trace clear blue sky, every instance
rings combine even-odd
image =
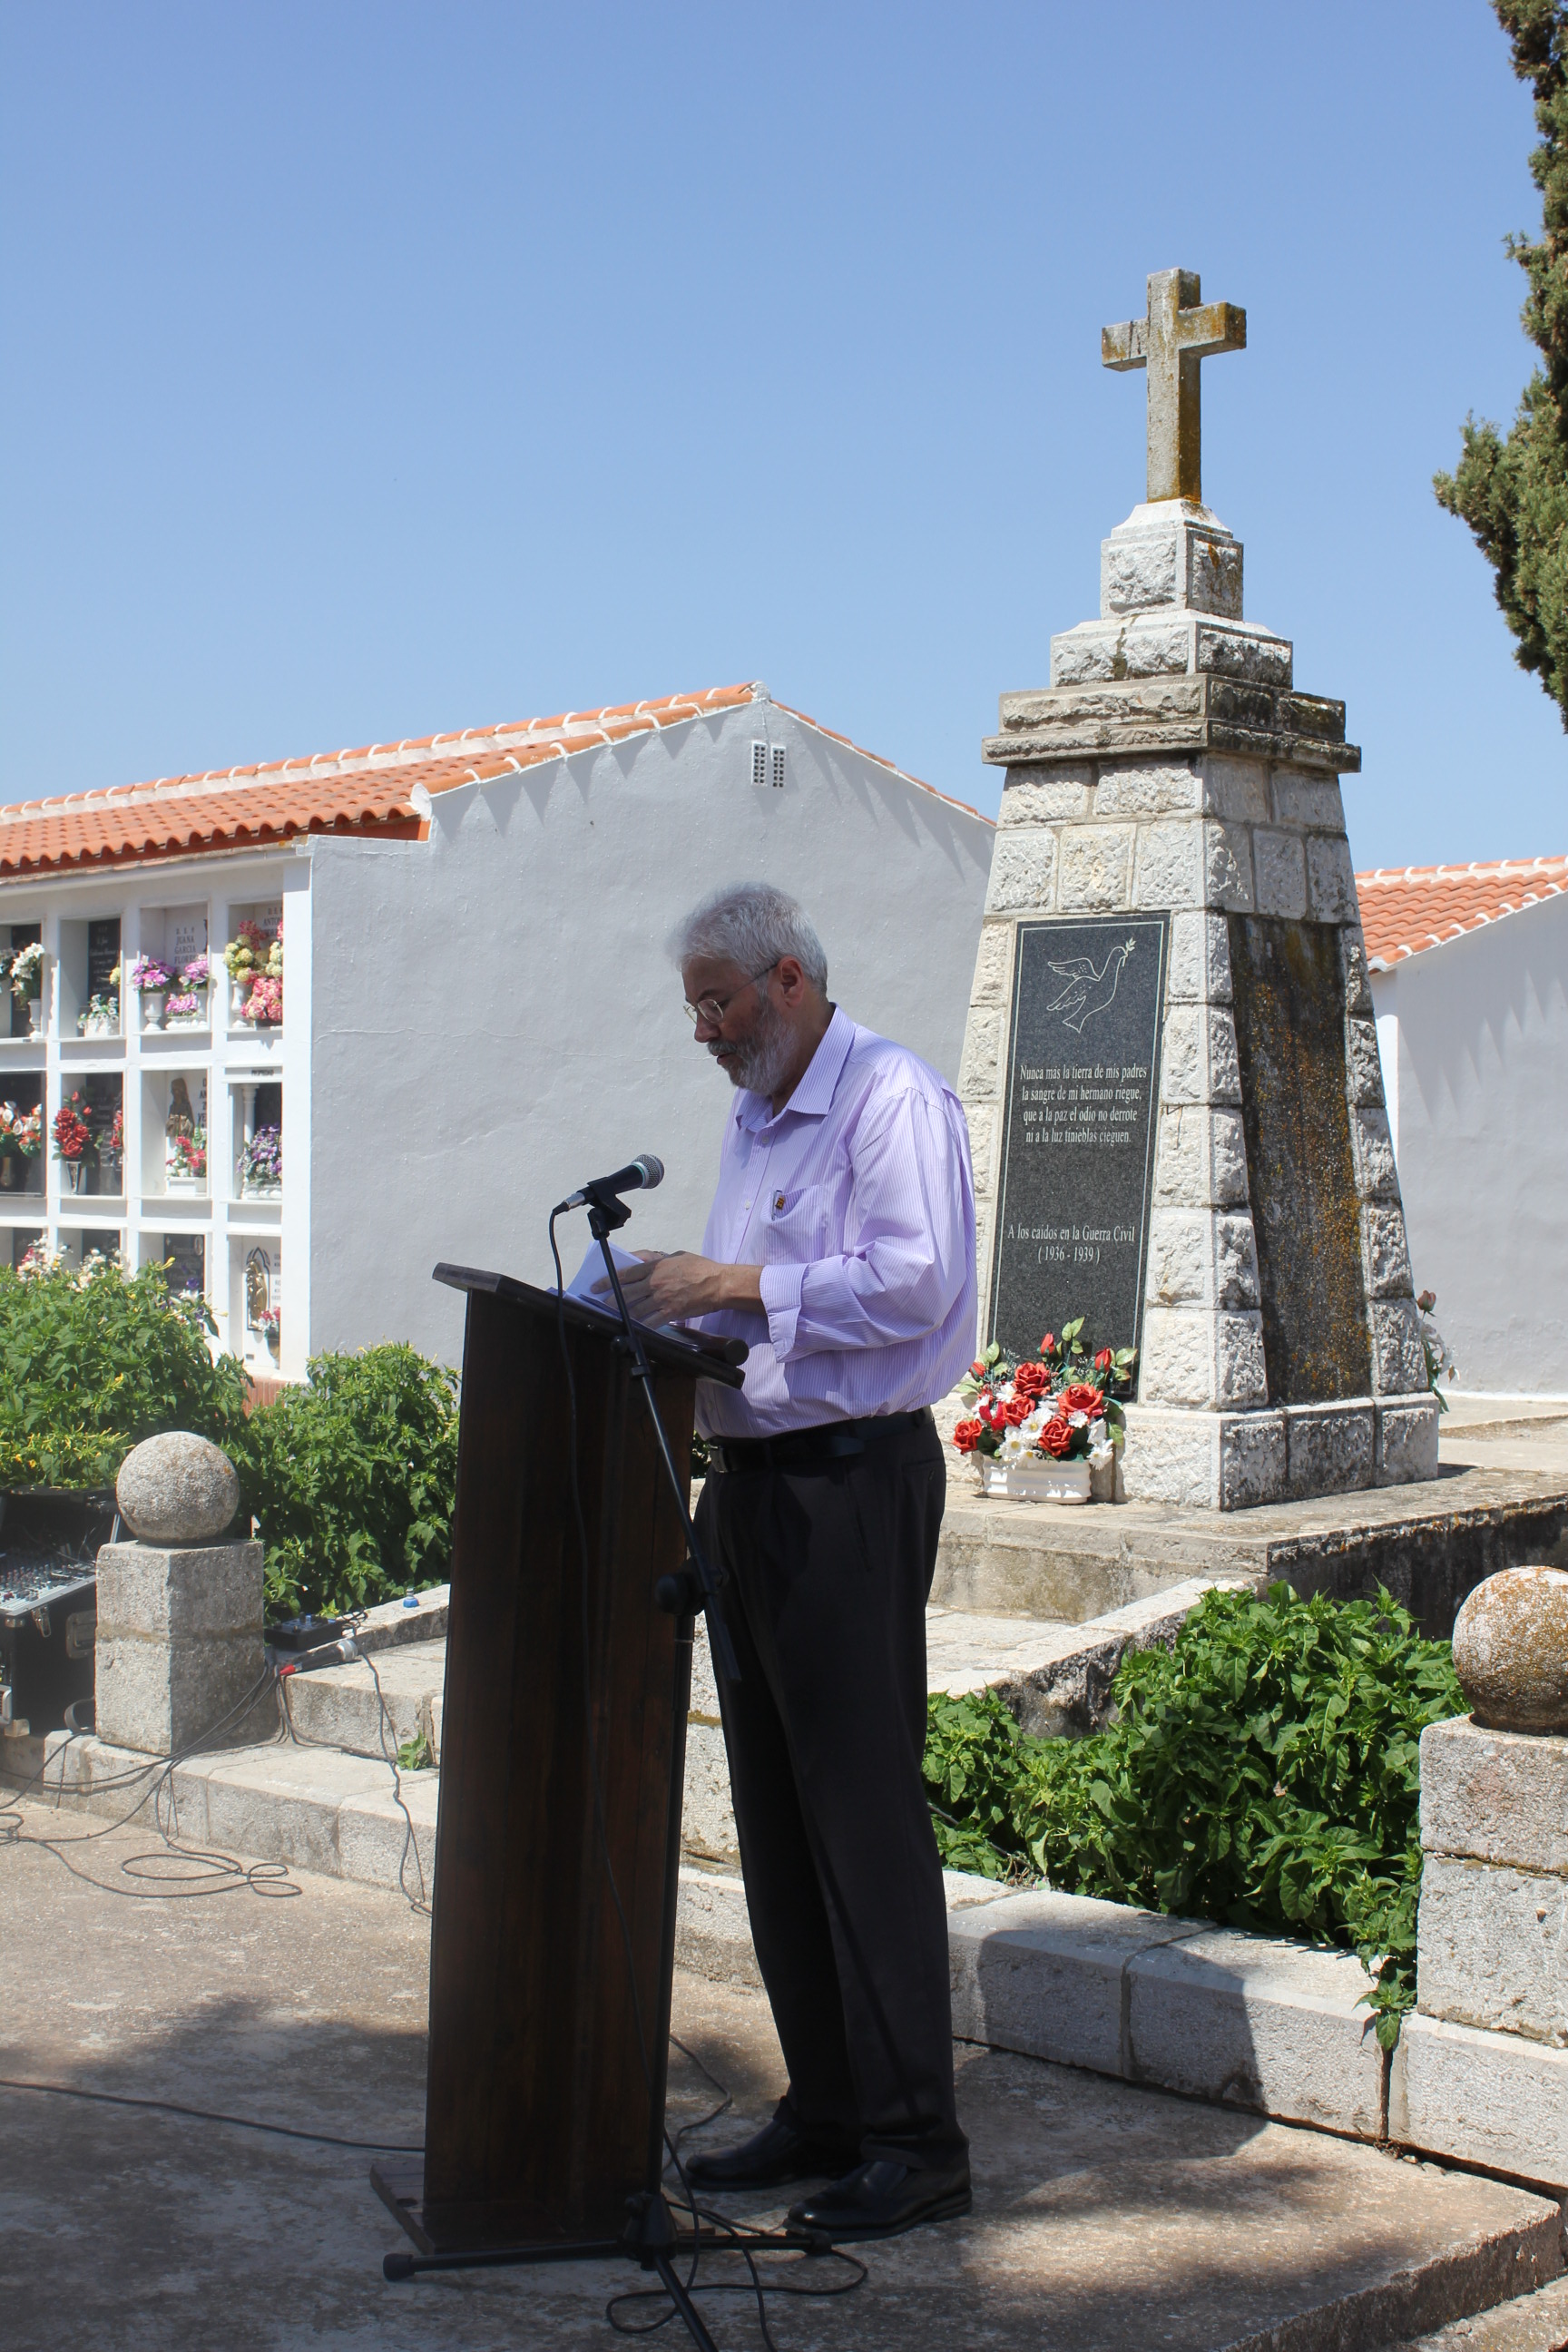
[[[0,5],[0,796],[10,799],[751,678],[944,789],[994,809],[997,779],[978,761],[999,690],[1045,684],[1049,635],[1096,610],[1099,541],[1142,494],[1142,380],[1100,370],[1099,327],[1141,310],[1146,272],[1179,264],[1248,311],[1249,350],[1205,363],[1205,496],[1247,544],[1247,612],[1295,639],[1299,685],[1343,698],[1366,768],[1346,793],[1360,865],[1561,852],[1568,739],[1535,681],[1518,670],[1480,555],[1430,496],[1467,409],[1510,420],[1531,361],[1503,234],[1537,224],[1529,100],[1485,0],[1342,5]]]

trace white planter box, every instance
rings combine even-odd
[[[1043,1458],[1005,1465],[994,1457],[975,1456],[983,1494],[1012,1499],[1074,1505],[1089,1503],[1091,1492],[1091,1468],[1089,1461],[1048,1462]]]
[[[244,1199],[274,1200],[280,1198],[281,1183],[259,1183],[247,1181],[242,1184],[240,1197]]]
[[[171,1169],[166,1171],[165,1188],[167,1193],[174,1194],[204,1196],[207,1190],[207,1181],[205,1175],[199,1176],[187,1172],[178,1172]]]

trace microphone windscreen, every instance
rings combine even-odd
[[[664,1164],[660,1159],[650,1153],[640,1155],[637,1163],[645,1171],[643,1189],[653,1189],[662,1182],[665,1173]]]

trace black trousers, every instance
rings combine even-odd
[[[941,1442],[929,1420],[872,1441],[863,1454],[794,1472],[765,1469],[710,1475],[700,1504],[699,1534],[729,1577],[721,1600],[742,1679],[719,1690],[753,1943],[789,2072],[782,2113],[806,2132],[911,2165],[942,2168],[960,2161],[967,2144],[955,2120],[946,1918],[942,1873],[921,1775],[926,1721],[925,1615],[946,1492]]]

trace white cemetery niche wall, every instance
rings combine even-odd
[[[207,1072],[201,1065],[157,1069],[143,1076],[141,1144],[142,1196],[187,1202],[205,1202],[210,1192],[207,1139]]]
[[[1242,618],[1243,548],[1194,492],[1145,502],[1102,544],[1100,617],[1052,638],[1050,688],[1006,695],[984,758],[1006,772],[960,1078],[974,1157],[984,1331],[1018,1353],[1082,1313],[1097,1345],[1141,1349],[1124,1473],[1128,1495],[1219,1509],[1436,1475],[1437,1410],[1428,1395],[1338,775],[1361,764],[1345,738],[1343,706],[1294,691],[1290,644]],[[1194,419],[1181,469],[1197,483]]]

